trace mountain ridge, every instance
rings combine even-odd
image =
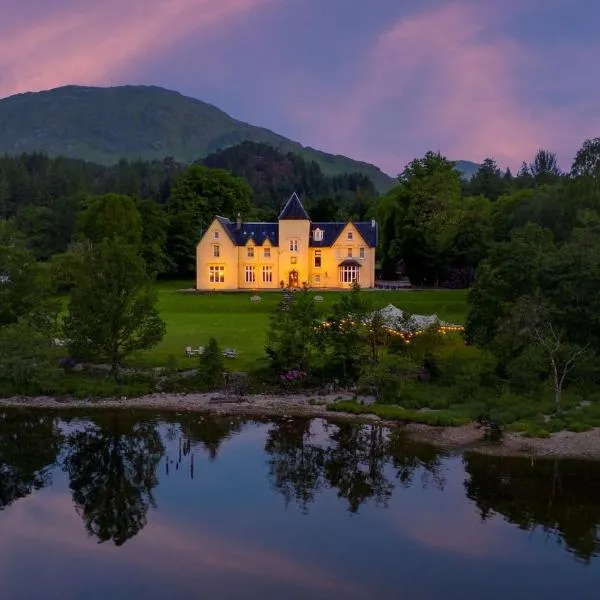
[[[129,85],[106,87],[68,85],[39,92],[26,92],[0,99],[0,152],[11,154],[42,151],[51,156],[65,156],[106,164],[116,163],[120,158],[152,160],[170,156],[186,164],[204,158],[213,152],[247,141],[265,143],[284,153],[291,152],[317,163],[326,174],[331,176],[355,172],[368,176],[381,193],[393,186],[395,179],[374,165],[338,154],[329,154],[287,138],[269,129],[240,121],[213,104],[156,85]]]

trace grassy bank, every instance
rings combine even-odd
[[[227,362],[232,370],[247,371],[259,366],[264,355],[265,337],[269,319],[282,297],[278,292],[260,292],[261,302],[249,302],[253,293],[189,294],[178,293],[178,289],[194,287],[192,282],[179,281],[175,282],[161,282],[157,284],[160,314],[167,324],[167,333],[161,343],[151,350],[138,353],[130,359],[129,364],[139,366],[163,366],[170,355],[175,356],[182,367],[193,366],[194,360],[185,358],[184,351],[187,346],[204,346],[212,335],[222,348],[233,347],[239,351],[238,358]],[[460,324],[464,322],[467,310],[465,290],[429,290],[423,291],[403,290],[399,291],[380,291],[366,292],[372,297],[374,308],[380,308],[390,303],[408,312],[422,314],[437,314],[441,319]],[[326,310],[345,292],[315,292],[323,297],[322,308]]]

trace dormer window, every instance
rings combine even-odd
[[[323,235],[324,233],[322,229],[316,228],[313,232],[313,239],[315,242],[319,242],[323,241]]]
[[[347,238],[348,240],[352,240],[353,238],[353,233],[352,231],[348,231],[347,234]]]
[[[249,258],[253,258],[254,256],[254,247],[252,246],[248,246],[247,249],[247,257]]]

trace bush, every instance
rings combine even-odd
[[[196,381],[203,390],[212,391],[222,388],[223,384],[224,361],[218,344],[214,338],[210,338],[209,342],[204,351],[200,356]]]

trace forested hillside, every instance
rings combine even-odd
[[[308,161],[315,161],[328,176],[359,172],[369,177],[380,191],[388,190],[394,180],[374,165],[310,148],[267,129],[239,121],[213,105],[156,86],[125,86],[108,88],[67,86],[42,92],[21,94],[0,100],[0,151],[12,154],[43,152],[51,156],[63,156],[112,165],[122,158],[133,160],[162,160],[166,155],[186,164],[205,158],[210,153],[248,141],[266,143],[285,154],[292,152]]]

